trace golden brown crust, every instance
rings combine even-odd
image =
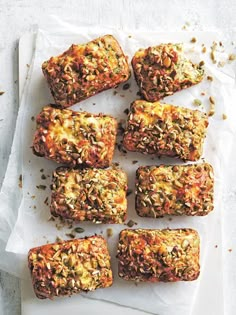
[[[101,236],[93,236],[83,239],[77,239],[70,241],[65,241],[61,243],[57,243],[49,244],[30,249],[28,256],[28,264],[31,274],[34,290],[37,297],[41,299],[49,298],[51,299],[55,296],[67,296],[84,291],[92,291],[98,288],[105,288],[112,285],[112,273],[110,265],[110,257],[105,239]]]
[[[76,169],[70,169],[63,167],[61,167],[56,169],[53,175],[51,202],[51,206],[50,208],[52,215],[74,220],[79,221],[92,221],[96,223],[122,223],[126,220],[127,204],[126,194],[127,188],[127,175],[120,169],[86,169],[82,170]]]
[[[100,114],[98,115],[85,112],[77,112],[67,109],[58,109],[47,105],[37,117],[37,129],[34,137],[33,146],[33,150],[34,154],[38,155],[57,162],[72,166],[80,165],[82,166],[103,168],[111,165],[115,144],[117,127],[117,121],[111,116]]]
[[[128,64],[127,58],[124,54],[117,40],[111,35],[106,35],[91,41],[86,44],[77,45],[73,45],[66,51],[62,54],[56,57],[52,57],[43,63],[42,68],[44,75],[47,80],[49,86],[55,101],[55,103],[65,108],[96,94],[102,91],[116,86],[120,83],[124,82],[130,78],[130,70]]]
[[[191,281],[198,278],[200,271],[199,259],[200,251],[199,245],[200,241],[197,231],[190,229],[179,229],[149,230],[145,229],[129,230],[127,229],[120,232],[117,256],[119,260],[118,269],[118,273],[120,277],[126,280],[157,282],[161,281],[165,282],[186,281]]]
[[[139,216],[146,217],[160,217],[166,215],[176,215],[203,216],[208,214],[214,207],[213,201],[214,195],[214,180],[213,169],[211,165],[207,163],[199,163],[201,164],[166,166],[167,165],[155,166],[147,166],[139,167],[136,173],[136,210]]]
[[[140,89],[142,96],[147,100],[152,102],[157,101],[180,90],[187,88],[202,81],[204,73],[204,71],[200,65],[193,64],[192,62],[184,57],[182,44],[162,44],[157,46],[139,50],[135,54],[132,60],[132,65],[137,83]]]
[[[130,113],[128,117],[128,123],[124,135],[123,144],[126,149],[130,151],[135,151],[147,154],[163,155],[181,158],[183,160],[196,161],[201,157],[203,149],[203,144],[206,133],[206,129],[208,125],[208,119],[206,114],[197,110],[193,110],[186,108],[166,104],[162,104],[158,102],[151,103],[143,100],[136,100],[131,106]]]

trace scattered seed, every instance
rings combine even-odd
[[[45,185],[36,185],[37,190],[38,189],[44,190],[48,187]]]
[[[222,119],[225,120],[227,119],[227,115],[223,113],[222,115]]]
[[[112,228],[107,228],[106,233],[107,233],[107,237],[112,237],[113,236],[113,232]]]
[[[204,66],[205,62],[204,61],[200,61],[199,65],[200,67]]]
[[[44,204],[48,205],[49,204],[48,201],[48,197],[46,197],[44,201]],[[54,220],[55,220],[55,219],[54,218]]]
[[[209,99],[210,103],[214,105],[215,104],[215,100],[213,96],[210,96]]]
[[[133,164],[137,164],[139,162],[137,160],[133,160],[132,163]]]
[[[194,99],[193,103],[195,106],[199,106],[203,103],[198,99]]]
[[[130,84],[128,83],[127,83],[123,85],[123,90],[128,90],[130,88]]]
[[[31,121],[34,121],[35,119],[35,117],[33,115],[31,118]]]
[[[198,40],[194,37],[193,37],[190,42],[192,43],[196,43],[197,41]]]
[[[22,174],[20,174],[18,184],[19,188],[22,188]]]
[[[40,168],[40,172],[43,172],[44,171],[43,167],[41,170]]]
[[[63,242],[63,239],[58,236],[56,238],[56,242]]]
[[[132,226],[137,225],[137,222],[133,221],[134,220],[129,220],[127,224],[128,227],[134,227]]]
[[[76,229],[75,227],[73,231],[77,233],[84,233],[85,230],[84,229],[80,227],[76,227]]]
[[[65,235],[70,238],[73,239],[75,238],[75,234],[73,233],[66,233]]]
[[[126,195],[127,197],[133,193],[133,190],[129,189],[128,188]]]
[[[42,180],[46,180],[47,176],[46,178],[46,175],[42,174],[41,178]]]
[[[218,245],[215,245],[215,248],[218,248]]]
[[[206,47],[203,47],[202,49],[202,53],[206,53],[207,50]]]
[[[127,108],[123,111],[127,116],[129,113],[129,109]]]

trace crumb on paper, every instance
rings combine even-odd
[[[26,66],[29,68],[30,66],[27,62]]]
[[[31,118],[31,121],[35,121],[35,117],[33,115]]]
[[[56,219],[52,216],[48,219],[49,223],[50,221],[54,222],[55,220]],[[48,196],[45,200],[45,201],[48,200]]]
[[[108,238],[113,236],[113,229],[111,228],[107,228],[106,233]]]
[[[117,91],[113,91],[114,96],[115,95],[119,93]]]
[[[202,67],[203,67],[205,63],[202,59],[202,61],[200,61],[199,66]]]
[[[42,174],[41,177],[42,180],[46,180],[47,178],[45,174]]]
[[[196,43],[197,41],[196,37],[192,37],[190,41],[192,43]]]
[[[132,35],[128,35],[128,38],[132,38]]]
[[[224,67],[226,63],[225,61],[219,61],[218,63],[218,67]]]
[[[40,172],[43,172],[44,171],[43,167],[41,170],[40,168]]]
[[[4,91],[0,91],[0,96],[4,94],[5,92]]]
[[[207,80],[209,81],[213,81],[213,77],[211,76],[207,76]]]
[[[138,160],[134,160],[133,159],[132,164],[137,164],[138,162]]]
[[[232,248],[229,248],[228,251],[231,252],[232,252]]]
[[[236,54],[229,54],[228,59],[230,61],[235,61],[236,59]]]
[[[95,104],[97,103],[93,103],[93,106],[97,105]]]
[[[227,119],[227,115],[223,113],[222,115],[222,119],[225,120]]]
[[[215,245],[215,248],[218,248],[218,245]]]
[[[18,184],[19,188],[22,188],[22,174],[20,174],[19,177]]]
[[[132,226],[137,225],[137,222],[133,221],[134,220],[129,220],[126,225],[129,227],[134,227]]]
[[[207,50],[205,46],[202,48],[202,53],[206,53]]]
[[[167,219],[170,221],[174,220],[170,217],[170,218]]]
[[[32,194],[31,199],[35,199],[36,197],[37,196],[33,195]]]

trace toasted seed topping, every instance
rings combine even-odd
[[[184,160],[189,160],[194,161],[200,158],[203,148],[203,144],[206,133],[206,129],[208,125],[208,120],[206,114],[197,110],[192,110],[167,104],[162,104],[158,102],[152,103],[140,100],[136,100],[131,106],[131,109],[128,118],[128,122],[123,140],[124,147],[128,150],[141,152],[145,154],[152,154],[173,156],[177,156]]]
[[[85,169],[83,170],[60,167],[53,174],[52,186],[51,207],[50,207],[52,215],[74,220],[79,221],[92,221],[96,223],[100,222],[107,223],[123,223],[126,217],[127,205],[126,193],[127,189],[127,175],[121,170],[116,168],[106,169]]]
[[[141,49],[136,52],[132,60],[132,65],[137,83],[140,89],[141,94],[147,101],[157,101],[178,91],[189,87],[202,81],[204,73],[203,67],[203,63],[196,65],[194,64],[184,56],[182,44],[163,44],[158,46]]]
[[[66,109],[63,110],[48,106],[43,108],[42,112],[37,117],[37,128],[34,139],[33,146],[33,152],[37,155],[42,156],[60,163],[62,163],[73,166],[80,165],[88,167],[107,167],[111,164],[115,143],[117,127],[117,121],[111,116],[99,114],[99,115],[87,113],[88,112],[77,112]]]
[[[59,56],[53,57],[43,63],[42,68],[45,77],[52,92],[56,104],[60,105],[62,107],[68,107],[99,92],[116,86],[120,83],[127,81],[130,75],[130,70],[128,64],[127,59],[115,38],[111,35],[106,35],[85,44],[77,45],[72,45],[69,49]]]
[[[84,239],[78,239],[70,241],[63,241],[59,243],[49,244],[34,248],[29,251],[28,258],[28,262],[31,273],[34,290],[37,297],[41,299],[50,298],[57,296],[63,296],[70,295],[84,291],[92,291],[98,288],[104,288],[112,285],[112,272],[110,266],[110,258],[105,240],[100,236],[94,236]]]
[[[206,215],[213,210],[214,186],[214,179],[212,166],[207,163],[199,163],[201,164],[167,166],[163,165],[159,166],[145,166],[139,167],[136,173],[136,209],[138,214],[143,217],[161,217],[164,215],[188,215],[192,216],[196,215],[201,216]]]
[[[190,229],[181,229],[171,230],[167,229],[161,230],[152,230],[139,229],[135,230],[125,230],[121,231],[119,240],[117,257],[119,261],[118,270],[119,276],[125,280],[157,282],[162,281],[166,282],[171,281],[191,281],[197,279],[200,272],[199,259],[199,245],[200,241],[197,231]]]

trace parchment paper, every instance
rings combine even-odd
[[[50,32],[39,30],[37,37],[35,54],[27,84],[20,108],[12,154],[0,197],[5,206],[0,218],[7,227],[0,235],[3,243],[7,241],[7,236],[19,206],[17,221],[8,241],[6,249],[9,255],[4,264],[5,269],[24,278],[29,277],[29,273],[26,269],[26,256],[29,249],[47,242],[54,242],[57,236],[65,239],[69,238],[64,234],[70,233],[71,228],[62,225],[57,221],[53,222],[48,220],[50,216],[49,208],[44,202],[47,197],[50,201],[50,191],[51,173],[59,165],[43,158],[35,157],[32,153],[31,146],[36,123],[30,117],[35,117],[40,111],[43,106],[53,101],[41,71],[41,64],[51,56],[59,54],[65,50],[73,43],[82,43],[108,33],[113,34],[119,41],[125,53],[129,56],[129,61],[137,49],[164,42],[184,42],[187,55],[195,62],[205,59],[206,74],[215,77],[213,82],[205,80],[201,84],[164,99],[165,103],[170,103],[191,108],[197,108],[192,105],[194,99],[201,99],[203,105],[201,109],[207,111],[209,107],[208,96],[213,95],[216,100],[216,113],[210,120],[203,158],[213,165],[215,173],[215,210],[206,217],[180,217],[164,218],[155,220],[141,218],[136,215],[134,207],[134,185],[135,171],[139,165],[170,164],[181,163],[174,159],[150,157],[135,153],[124,154],[116,150],[114,160],[128,173],[129,187],[133,192],[128,198],[128,219],[136,222],[135,228],[174,228],[189,227],[197,229],[201,237],[201,265],[204,269],[204,258],[208,242],[214,231],[214,224],[221,211],[222,172],[228,161],[228,153],[232,143],[234,128],[233,115],[234,111],[232,101],[234,97],[234,74],[231,67],[219,68],[210,61],[208,54],[202,55],[201,50],[203,41],[209,46],[211,39],[204,35],[200,35],[201,42],[192,45],[187,34],[174,34],[141,33],[87,28],[71,29],[64,25],[65,32],[51,30]],[[106,236],[106,231],[109,226],[113,229],[113,236],[108,239],[108,244],[112,259],[112,267],[114,275],[114,285],[108,289],[101,289],[86,295],[87,297],[101,299],[144,310],[155,314],[182,315],[189,315],[201,276],[197,281],[191,282],[149,284],[143,283],[136,284],[119,279],[117,275],[117,262],[115,258],[119,231],[127,227],[123,225],[95,225],[91,223],[81,223],[73,226],[79,226],[84,228],[85,232],[76,236],[81,237],[96,233]],[[129,90],[124,90],[122,85],[117,88],[99,94],[72,107],[75,110],[84,110],[95,113],[103,112],[112,115],[118,119],[126,120],[127,116],[124,111],[137,96],[137,87],[133,77],[129,80],[130,86]],[[9,182],[9,174],[18,175],[21,170],[22,165],[23,185],[22,191],[16,190],[16,178]],[[47,185],[47,190],[38,190],[36,185]],[[222,113],[227,114],[228,120],[222,120]],[[220,57],[225,58],[224,52],[220,52]],[[41,179],[42,174],[46,175],[46,180]],[[138,160],[138,164],[133,164],[133,160]],[[7,261],[11,262],[7,269]],[[19,166],[13,169],[13,165]],[[12,216],[10,220],[8,213]]]

